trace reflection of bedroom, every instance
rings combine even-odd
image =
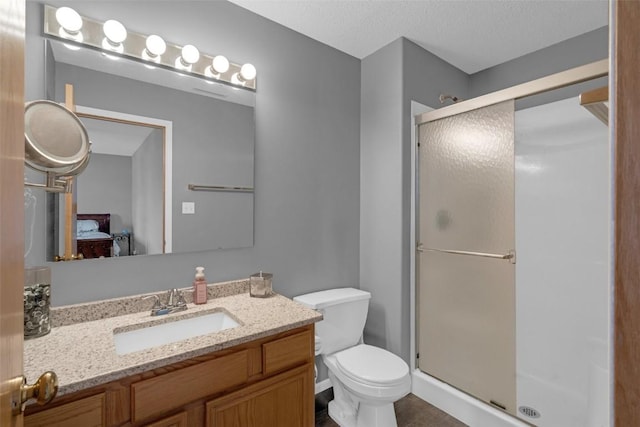
[[[163,146],[162,133],[159,129],[85,118],[81,118],[92,140],[92,153],[89,165],[77,181],[77,206],[78,220],[76,231],[78,250],[86,258],[140,255],[152,253],[162,253],[162,224],[157,222],[162,220],[163,202]]]
[[[110,214],[78,214],[76,226],[77,249],[77,253],[83,255],[83,258],[101,258],[121,255],[121,249],[119,241],[123,240],[121,235],[119,239],[115,239],[116,235],[110,235]],[[127,235],[127,240],[129,239],[129,235]]]

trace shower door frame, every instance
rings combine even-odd
[[[419,370],[417,361],[418,333],[417,327],[418,311],[417,291],[420,279],[418,269],[419,219],[419,192],[418,141],[419,129],[420,125],[430,122],[510,100],[516,100],[534,95],[540,94],[609,75],[611,58],[584,65],[527,82],[438,109],[414,116],[414,132],[415,138],[412,142],[412,180],[414,187],[411,192],[412,196],[411,243],[412,244],[410,262],[413,275],[411,282],[411,290],[410,294],[412,299],[410,321],[412,326],[411,355],[410,365],[412,372]],[[613,99],[614,84],[610,80],[609,89],[609,100]],[[613,372],[613,358],[609,363],[610,372]],[[611,141],[614,126],[610,126],[609,132]],[[611,101],[610,108],[614,108]],[[612,306],[612,300],[608,304]],[[513,420],[521,420],[514,417]]]
[[[426,123],[488,106],[505,101],[514,100],[546,92],[609,75],[609,59],[605,59],[544,77],[464,101],[416,116],[416,127]]]

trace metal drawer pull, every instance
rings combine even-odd
[[[477,252],[453,250],[433,248],[424,248],[422,244],[417,245],[417,250],[420,252],[428,251],[460,255],[474,256],[490,258],[510,260],[511,264],[515,264],[515,250],[509,250],[507,254],[497,254]]]

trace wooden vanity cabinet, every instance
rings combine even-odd
[[[167,366],[57,398],[47,407],[28,406],[25,414],[24,427],[47,426],[64,427],[91,426],[214,427],[242,427],[297,427],[314,425],[314,325],[303,327]]]

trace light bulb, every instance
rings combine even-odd
[[[195,46],[191,45],[185,45],[182,49],[181,53],[181,57],[182,61],[186,64],[191,65],[197,62],[200,58],[200,54],[198,50]]]
[[[175,64],[176,68],[188,71],[191,71],[192,65],[198,61],[200,57],[200,53],[196,47],[192,45],[185,45],[181,51],[181,55],[176,59]]]
[[[151,61],[157,63],[159,63],[161,59],[161,55],[165,53],[166,49],[166,44],[164,40],[159,36],[155,35],[149,35],[146,40],[146,46],[141,55],[144,60]]]
[[[156,35],[149,35],[146,40],[146,49],[151,56],[159,56],[165,53],[166,49],[166,44],[164,40],[160,36]]]
[[[221,55],[218,55],[213,58],[212,65],[213,70],[220,74],[227,72],[229,70],[230,64],[228,60],[225,56]]]
[[[227,58],[221,55],[218,55],[213,58],[211,65],[205,68],[204,72],[205,76],[217,79],[220,79],[220,75],[228,71],[230,66],[230,64]]]
[[[127,32],[124,26],[119,22],[115,20],[107,20],[103,25],[103,31],[106,37],[102,41],[102,45],[103,49],[108,50],[114,51],[119,53],[123,53],[124,47],[122,43],[127,37]]]
[[[77,34],[81,30],[83,23],[81,16],[73,9],[69,7],[61,7],[56,10],[55,16],[58,23],[64,30],[70,34]]]
[[[61,7],[56,10],[56,20],[60,26],[58,33],[58,35],[62,38],[73,40],[79,42],[83,42],[83,33],[80,31],[83,25],[82,17],[73,9],[69,7]]]
[[[255,66],[249,63],[245,63],[241,68],[240,72],[240,76],[243,80],[248,81],[255,79],[257,72]]]
[[[114,20],[107,20],[103,25],[103,29],[104,33],[107,38],[112,44],[117,45],[121,44],[127,37],[127,33],[126,29],[123,24],[118,21]]]

